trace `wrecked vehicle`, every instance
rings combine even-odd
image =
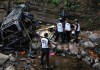
[[[34,24],[36,23],[33,21],[33,16],[29,13],[26,11],[27,7],[25,4],[22,4],[17,6],[4,18],[2,23],[0,29],[1,38],[3,46],[1,47],[4,49],[16,49],[14,50],[23,49],[29,49],[29,46],[30,38],[31,40],[33,36],[37,34],[35,34],[35,29],[36,29]]]

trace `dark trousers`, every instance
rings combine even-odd
[[[45,63],[44,62],[44,57],[46,57],[46,58],[45,62],[46,60],[46,65],[49,66],[49,48],[42,48],[41,51],[42,49],[41,60],[41,64]]]
[[[70,33],[71,35],[71,31],[66,31],[64,36],[65,38],[65,40],[66,38],[68,43],[69,43],[71,38]]]
[[[56,32],[55,35],[56,36],[55,41],[59,41],[59,36],[61,39],[61,43],[63,43],[64,36],[62,35],[65,33],[61,32]]]
[[[76,33],[76,40],[75,40],[77,44],[78,42],[78,38],[80,31],[76,31],[75,35]]]

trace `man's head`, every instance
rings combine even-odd
[[[44,37],[48,37],[48,33],[46,33],[45,32]]]

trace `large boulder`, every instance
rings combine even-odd
[[[3,55],[5,54],[0,53],[0,65],[4,64],[9,58],[9,56],[7,55]]]
[[[97,34],[92,34],[92,32],[89,36],[90,39],[94,41],[94,40],[98,38]]]
[[[95,44],[99,44],[100,42],[100,36],[98,34],[94,33],[95,34],[91,34],[87,37]]]
[[[94,47],[95,46],[91,41],[87,41],[86,42],[85,41],[83,45],[85,46],[83,47]]]
[[[100,69],[100,63],[97,63],[93,64],[93,67],[97,69]]]

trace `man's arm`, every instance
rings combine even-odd
[[[48,39],[48,47],[51,48],[51,43]]]

